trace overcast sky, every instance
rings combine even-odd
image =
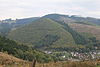
[[[11,18],[15,19],[16,18],[22,18],[29,17],[42,16],[48,14],[55,13],[64,14],[68,15],[66,14],[72,15],[72,14],[76,15],[87,16],[100,18],[100,0],[0,0],[0,19]]]

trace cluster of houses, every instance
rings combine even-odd
[[[68,57],[65,56],[67,55],[62,55],[61,57],[66,59],[68,60],[77,61],[84,60],[88,60],[92,59],[90,60],[96,59],[100,59],[100,51],[93,51],[86,53],[85,51],[85,53],[73,52],[68,53],[71,55]],[[53,54],[53,52],[49,51],[45,51],[46,54]],[[64,53],[65,52],[66,54],[65,50],[64,52],[61,52]]]
[[[100,59],[100,52],[93,51],[92,53],[92,51],[88,53],[81,53],[75,52],[71,52],[71,56],[73,57],[70,58],[80,59],[78,60],[83,60],[96,59]]]

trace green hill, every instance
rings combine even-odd
[[[89,44],[90,42],[87,41],[91,41],[91,40],[85,37],[71,28],[69,27],[71,26],[67,26],[69,25],[63,22],[55,21],[54,21],[50,19],[46,18],[42,18],[40,19],[35,21],[22,27],[18,28],[17,29],[12,31],[8,34],[8,38],[9,38],[18,42],[26,44],[32,47],[37,48],[41,50],[53,50],[51,49],[58,50],[77,50],[78,46],[80,48]],[[91,44],[91,46],[90,49],[92,46]]]
[[[0,21],[0,35],[6,36],[9,32],[10,31],[22,26],[27,24],[31,23],[31,22],[36,20],[40,18],[38,17],[32,17],[30,18],[26,18],[13,20],[11,19],[7,19]]]
[[[85,49],[84,48],[88,48],[89,46],[89,50],[94,49],[93,46],[99,46],[99,42],[100,43],[97,39],[98,38],[94,38],[97,36],[94,36],[94,34],[92,34],[93,36],[89,37],[86,37],[86,36],[91,35],[91,33],[85,36],[83,34],[84,33],[81,33],[75,29],[70,24],[82,25],[85,26],[90,26],[97,27],[94,25],[92,25],[85,22],[85,23],[78,22],[72,21],[74,22],[70,21],[69,22],[67,18],[66,22],[61,18],[63,17],[67,17],[68,19],[68,16],[64,15],[45,15],[47,16],[43,16],[43,17],[32,22],[28,24],[26,24],[22,26],[17,28],[17,29],[10,31],[7,37],[18,42],[26,44],[32,47],[37,48],[41,50],[53,50],[51,49],[58,50],[77,50],[77,48],[81,49],[81,47],[85,46],[82,49],[82,51],[87,50]],[[81,25],[80,29],[78,25],[78,29],[82,30],[81,31],[85,30],[85,28],[83,28],[81,29],[82,26]],[[87,32],[89,31],[85,32],[85,33],[89,33]],[[71,18],[69,19],[71,20]],[[68,21],[68,24],[67,22]],[[77,29],[77,26],[76,27]],[[90,30],[91,32],[91,29]]]
[[[32,23],[24,26],[15,30],[11,31],[8,35],[9,38],[15,40],[19,42],[25,43],[34,44],[35,47],[42,47],[40,46],[45,47],[56,45],[62,46],[66,45],[75,44],[75,42],[71,34],[63,28],[64,26],[50,19],[46,18],[41,18],[43,19],[38,19],[40,20],[35,21]]]

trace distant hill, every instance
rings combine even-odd
[[[74,30],[82,34],[86,33],[85,36],[88,32],[88,35],[87,36],[92,34],[91,38],[92,37],[96,37],[96,39],[100,41],[100,19],[89,17],[82,17],[75,15],[70,16],[68,15],[54,14],[49,14],[44,16],[42,16],[46,18],[46,17],[51,19],[55,21],[57,21],[63,23],[67,23],[69,26],[70,27]]]
[[[66,23],[68,23],[75,22],[73,23],[78,22],[76,23],[80,22],[78,23],[82,24],[95,25],[100,25],[100,19],[98,19],[90,17],[80,17],[76,15],[72,15],[72,16],[67,15],[55,14],[49,14],[42,17],[50,18],[54,20],[61,21],[62,23],[62,21]]]
[[[72,47],[70,46],[76,47],[76,45],[86,45],[91,42],[87,42],[90,41],[92,42],[91,38],[94,37],[92,36],[91,35],[90,39],[86,38],[82,35],[68,26],[68,24],[64,23],[66,22],[56,21],[48,18],[44,18],[44,17],[39,19],[35,21],[33,21],[33,22],[22,27],[18,28],[15,30],[10,31],[9,35],[8,33],[8,38],[9,38],[16,41],[23,43],[31,44],[29,45],[32,46],[35,48],[41,49],[43,50],[48,49],[52,50],[50,49],[64,49],[69,50],[71,49],[72,51]],[[93,46],[93,45],[94,44],[90,45]]]
[[[6,37],[7,37],[18,42],[22,43],[27,44],[32,47],[41,49],[43,50],[48,49],[52,50],[50,49],[58,49],[56,50],[61,49],[59,50],[64,49],[68,50],[73,48],[71,46],[75,47],[75,50],[78,44],[78,46],[80,45],[85,47],[89,46],[88,45],[92,47],[94,45],[98,45],[99,41],[100,38],[98,37],[100,36],[99,31],[99,26],[100,28],[99,24],[99,22],[100,24],[99,19],[93,18],[93,19],[89,17],[81,17],[73,15],[71,16],[67,15],[55,14],[49,14],[47,15],[46,15],[42,17],[37,17],[21,19],[13,20],[8,20],[13,22],[7,26],[2,26],[4,27],[3,29],[1,28],[3,31],[4,32],[0,34],[3,34],[5,36],[4,34],[6,33]],[[5,28],[8,30],[3,30]],[[88,37],[86,36],[91,35]],[[7,19],[6,21],[8,21]]]
[[[54,20],[63,22],[68,23],[75,23],[80,24],[91,25],[95,25],[100,26],[100,19],[89,17],[81,17],[74,15],[70,16],[68,15],[54,14],[49,14],[44,16],[41,18],[49,18]],[[11,19],[7,19],[0,21],[0,34],[6,36],[7,34],[10,30],[13,30],[24,25],[29,24],[30,24],[32,21],[37,20],[42,17],[30,17],[32,18],[26,18],[13,20]]]
[[[14,20],[10,19],[7,19],[0,21],[0,34],[4,36],[6,36],[8,32],[22,26],[26,24],[28,24],[35,20],[39,18],[40,17],[31,17],[33,18],[29,18],[19,19]]]
[[[70,17],[72,19],[77,21],[86,22],[93,24],[98,25],[100,26],[100,19],[89,17],[78,17],[74,15]]]
[[[37,44],[43,46],[43,44],[46,48],[46,46],[50,46],[51,45],[52,47],[53,43],[55,45],[63,46],[61,44],[65,45],[66,44],[75,44],[75,42],[71,34],[62,27],[64,26],[50,19],[46,18],[42,18],[42,19],[37,20],[28,25],[25,25],[25,26],[12,31],[8,34],[8,37],[11,39],[21,42],[33,44],[37,46]]]
[[[15,20],[15,23],[12,23],[13,27],[16,27],[14,28],[21,26],[26,25],[24,24],[28,24],[35,20],[39,19],[39,17],[32,17],[30,18],[18,19]]]

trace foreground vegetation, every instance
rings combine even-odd
[[[35,65],[35,66],[36,67],[100,67],[100,60],[98,60],[92,61],[94,60],[88,61],[66,61],[68,60],[64,61],[54,62],[45,63],[41,62],[43,63],[39,63],[37,60],[36,64],[34,64],[34,61],[32,62],[27,61],[23,60],[17,58],[12,56],[5,53],[0,52],[0,67],[34,67],[33,65]]]
[[[68,61],[61,61],[63,62],[58,62],[54,63],[56,62],[44,63],[38,63],[34,66],[37,67],[100,67],[100,62],[98,61],[90,61],[78,62],[72,61],[74,62]],[[22,63],[20,64],[12,64],[4,65],[0,65],[0,67],[5,67],[3,66],[8,67],[33,67],[32,64],[33,63]]]
[[[51,56],[44,53],[40,51],[34,49],[28,46],[21,44],[18,43],[14,41],[8,39],[4,37],[1,37],[0,35],[0,52],[3,52],[14,56],[18,58],[20,58],[24,60],[33,61],[31,60],[35,59],[39,62],[47,62],[54,61],[53,57],[54,58],[56,57],[52,56]]]

